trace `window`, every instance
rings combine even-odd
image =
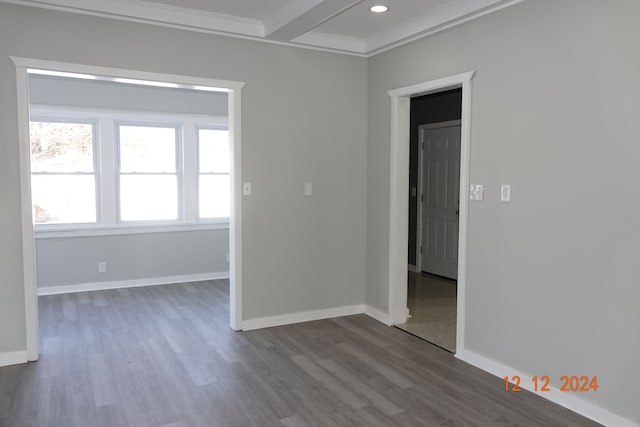
[[[121,221],[162,220],[178,220],[178,184],[177,143],[178,129],[174,127],[128,125],[118,125],[119,145],[119,216]]]
[[[96,194],[95,152],[94,124],[74,120],[67,122],[45,121],[31,121],[30,126],[32,185],[32,196],[35,224],[92,223],[97,223]]]
[[[227,223],[230,212],[230,164],[229,135],[225,117],[205,117],[113,111],[80,111],[69,108],[32,106],[32,118],[30,124],[33,209],[37,230],[71,230],[87,228],[148,227],[219,223]]]
[[[199,218],[211,218],[230,217],[230,173],[229,132],[225,129],[213,129],[199,128],[198,133],[198,156]]]

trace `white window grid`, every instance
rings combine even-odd
[[[116,234],[167,230],[174,231],[183,227],[190,229],[215,228],[228,228],[228,218],[200,218],[198,214],[198,179],[200,171],[198,165],[198,137],[199,129],[211,129],[224,130],[228,129],[227,116],[216,116],[174,113],[163,113],[86,108],[30,105],[31,121],[89,123],[93,124],[94,168],[96,187],[96,223],[65,224],[36,224],[36,233],[85,232],[103,235],[111,230]],[[172,127],[176,128],[176,173],[178,177],[178,219],[169,221],[119,221],[119,196],[118,192],[119,160],[117,133],[117,127],[122,125]]]

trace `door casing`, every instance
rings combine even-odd
[[[245,83],[233,81],[114,68],[17,57],[10,57],[16,68],[18,122],[18,140],[19,144],[22,226],[23,267],[26,333],[26,349],[24,362],[39,360],[39,344],[35,237],[32,210],[30,161],[28,69],[40,69],[71,73],[95,75],[173,83],[185,85],[214,87],[226,89],[228,96],[228,121],[231,150],[231,210],[229,222],[230,288],[230,327],[235,330],[242,330],[242,222],[241,143],[241,90]]]
[[[457,304],[456,353],[462,353],[465,348],[466,281],[469,178],[470,132],[472,79],[476,71],[471,71],[392,90],[388,92],[391,99],[390,181],[388,271],[388,319],[390,324],[400,324],[407,321],[407,286],[408,240],[409,153],[410,111],[411,98],[462,87],[460,180],[460,208],[458,250],[458,289]]]

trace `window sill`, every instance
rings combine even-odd
[[[35,236],[36,240],[44,239],[90,237],[144,234],[157,233],[185,232],[215,230],[229,230],[229,225],[228,221],[222,222],[203,223],[193,224],[181,224],[142,226],[138,225],[128,226],[93,227],[71,228],[62,228],[42,230],[35,230]]]

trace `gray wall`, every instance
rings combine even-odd
[[[0,212],[0,352],[25,349],[24,305],[23,301],[15,70],[9,55],[174,74],[243,81],[247,83],[243,91],[243,180],[253,182],[253,195],[243,199],[244,319],[363,303],[365,289],[366,159],[367,63],[365,59],[125,22],[11,5],[0,2],[0,73]],[[303,182],[314,182],[314,197],[303,197]]]
[[[127,110],[210,115],[227,116],[227,93],[196,92],[191,90],[172,88],[148,87],[104,81],[73,79],[31,74],[29,78],[30,103],[37,104],[83,107],[92,107]]]
[[[640,181],[637,101],[640,96],[640,57],[638,53],[640,2],[620,0],[608,2],[592,0],[542,0],[525,2],[375,57],[369,60],[369,82],[367,238],[367,303],[387,310],[390,101],[387,90],[475,69],[471,125],[471,182],[485,185],[485,201],[470,204],[466,325],[466,348],[533,375],[548,375],[557,386],[561,375],[597,375],[601,386],[597,393],[580,393],[580,397],[640,423],[636,378],[640,378],[640,290],[636,266],[640,233],[640,193],[636,185]],[[512,184],[512,202],[507,204],[497,201],[500,183]]]
[[[229,270],[226,255],[228,248],[228,229],[200,231],[153,233],[143,234],[94,237],[59,238],[37,239],[37,260],[38,286],[42,288],[52,286],[108,281],[117,281],[218,272],[225,272]],[[107,262],[108,268],[106,273],[98,273],[98,263],[102,261]]]

